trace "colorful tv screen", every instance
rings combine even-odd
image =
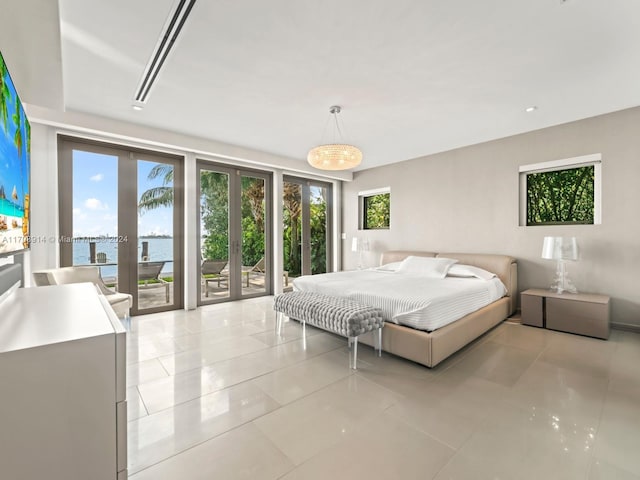
[[[0,52],[0,256],[11,255],[29,248],[30,231],[29,226],[30,145],[30,126],[3,57]]]

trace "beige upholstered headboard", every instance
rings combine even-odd
[[[437,253],[435,252],[413,251],[407,251],[402,250],[398,251],[391,251],[383,252],[381,255],[380,265],[384,265],[389,263],[401,261],[410,256],[436,257]]]
[[[400,261],[409,256],[442,257],[455,259],[462,264],[472,265],[489,271],[496,274],[507,288],[507,294],[510,298],[510,310],[512,314],[516,311],[518,286],[517,281],[517,262],[515,258],[507,255],[491,254],[483,254],[477,253],[473,254],[463,253],[443,253],[412,251],[388,251],[381,254],[381,265],[393,262]]]

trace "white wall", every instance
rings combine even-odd
[[[32,239],[30,257],[32,271],[58,266],[59,253],[58,242],[58,215],[57,202],[58,194],[57,159],[55,134],[46,126],[33,123],[31,130],[31,168],[30,191],[30,213],[31,217],[30,232]]]
[[[377,262],[380,252],[390,249],[418,249],[445,252],[473,252],[510,254],[518,259],[520,289],[550,286],[555,269],[555,263],[540,258],[543,237],[549,235],[577,236],[582,260],[568,265],[570,276],[580,291],[607,294],[612,297],[612,319],[614,323],[640,326],[640,294],[637,271],[640,266],[640,133],[640,107],[605,115],[356,173],[353,182],[345,183],[343,189],[343,227],[348,243],[355,234],[369,237],[372,251],[364,258],[370,266]],[[602,225],[519,227],[519,166],[529,164],[584,155],[602,153]],[[358,231],[357,191],[391,186],[391,229],[384,231]],[[343,248],[344,268],[354,268],[357,263],[356,254]]]

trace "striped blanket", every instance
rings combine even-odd
[[[506,288],[497,277],[490,280],[484,280],[476,278],[461,278],[447,277],[443,279],[428,278],[413,274],[368,269],[364,270],[330,273],[296,278],[293,282],[294,290],[319,292],[328,295],[346,298],[381,309],[386,321],[426,331],[431,331],[442,327],[503,297],[506,293]]]

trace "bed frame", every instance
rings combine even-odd
[[[441,257],[456,259],[460,263],[479,267],[497,274],[508,290],[506,296],[446,326],[431,332],[420,331],[412,328],[387,322],[383,330],[382,350],[433,368],[448,357],[498,324],[515,312],[517,292],[517,266],[516,259],[507,255],[426,252],[416,251],[388,251],[381,255],[381,265],[402,260],[408,256]],[[370,333],[360,337],[361,341],[369,345],[374,345],[374,338]]]

